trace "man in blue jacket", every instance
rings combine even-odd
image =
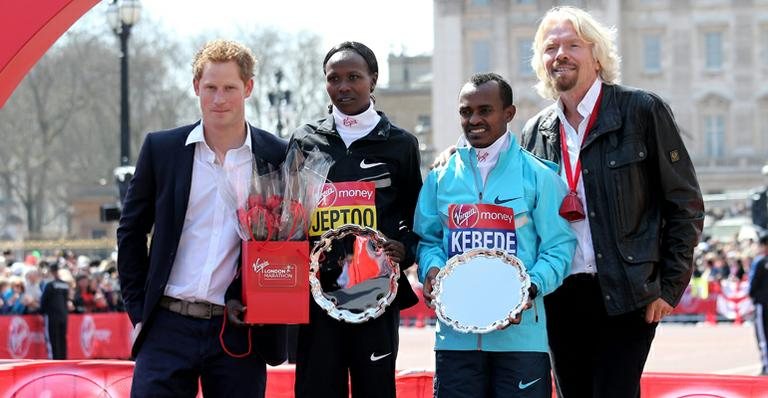
[[[459,113],[467,146],[458,148],[445,165],[430,172],[420,194],[415,215],[414,230],[422,238],[418,248],[419,279],[424,283],[424,299],[431,304],[434,278],[450,256],[475,248],[485,240],[462,241],[462,226],[448,221],[450,213],[462,205],[471,205],[486,211],[512,214],[514,222],[505,227],[510,233],[497,234],[513,241],[496,242],[494,246],[518,257],[526,267],[531,279],[530,299],[536,307],[536,311],[524,311],[512,326],[485,334],[461,333],[442,323],[436,327],[436,353],[435,396],[440,398],[465,397],[551,397],[551,383],[546,322],[542,297],[556,289],[568,273],[576,241],[567,222],[557,213],[567,190],[553,169],[554,165],[538,159],[520,147],[515,136],[506,129],[515,114],[512,90],[507,82],[497,74],[475,74],[462,88],[459,98]]]

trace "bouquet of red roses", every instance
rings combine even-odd
[[[306,240],[309,218],[316,207],[320,193],[332,163],[331,157],[315,149],[305,155],[294,141],[289,148],[284,162],[278,168],[269,163],[254,159],[252,174],[248,185],[235,188],[231,200],[237,203],[238,232],[243,241],[285,241]]]
[[[294,141],[289,147],[285,161],[279,168],[256,159],[248,186],[235,191],[237,202],[238,233],[243,240],[241,268],[243,284],[243,303],[246,307],[245,323],[308,323],[309,285],[309,244],[307,238],[310,217],[317,205],[321,190],[332,163],[330,156],[315,149],[305,154]]]

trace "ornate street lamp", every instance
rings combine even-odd
[[[121,51],[120,57],[121,61],[121,108],[120,117],[121,121],[120,140],[120,166],[126,166],[130,164],[130,132],[128,70],[128,41],[132,26],[139,21],[142,7],[139,0],[112,0],[107,9],[107,19],[113,31],[120,39]]]
[[[284,76],[282,70],[278,69],[275,73],[276,85],[275,90],[269,92],[268,95],[270,106],[276,110],[276,116],[277,120],[276,129],[277,136],[283,137],[282,106],[290,104],[291,90],[281,90],[281,83]]]

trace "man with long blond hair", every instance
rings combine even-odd
[[[135,327],[132,354],[136,358],[131,397],[196,397],[199,384],[205,397],[264,397],[266,381],[265,359],[273,363],[283,360],[263,355],[264,350],[280,351],[280,347],[272,348],[262,339],[253,338],[254,350],[248,355],[233,356],[222,347],[222,341],[228,343],[232,352],[241,353],[249,349],[249,333],[256,333],[255,328],[229,327],[223,333],[225,294],[235,278],[240,250],[240,239],[236,232],[235,208],[225,201],[224,185],[247,186],[252,172],[252,160],[277,165],[282,162],[286,148],[286,142],[247,123],[244,114],[245,102],[252,92],[255,60],[250,50],[238,43],[226,40],[215,40],[204,45],[193,61],[193,88],[199,99],[202,119],[189,125],[147,135],[138,158],[135,173],[126,195],[118,232],[118,268],[126,310]],[[147,250],[147,235],[152,232],[151,249]]]
[[[692,254],[703,225],[703,202],[693,166],[669,107],[660,97],[650,92],[619,85],[619,59],[614,41],[615,31],[597,21],[588,13],[576,7],[552,8],[541,21],[534,39],[532,65],[539,80],[536,88],[541,96],[556,101],[525,124],[521,145],[538,156],[558,163],[570,192],[561,205],[560,214],[570,221],[578,241],[569,276],[555,292],[545,297],[550,348],[559,396],[567,398],[604,397],[639,397],[641,376],[657,325],[677,304],[692,274]]]

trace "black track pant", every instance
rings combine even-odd
[[[395,385],[395,367],[398,345],[399,310],[391,307],[379,317],[361,324],[350,324],[330,318],[314,301],[310,305],[310,324],[301,326],[298,334],[295,394],[296,398],[348,398],[350,383],[353,398],[394,398],[396,394]]]

